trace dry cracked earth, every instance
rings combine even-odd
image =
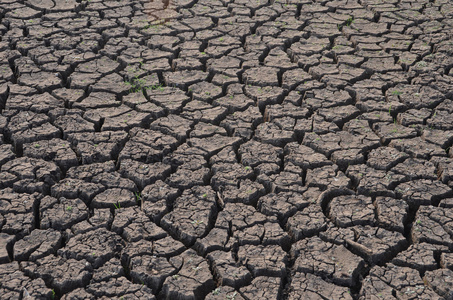
[[[180,0],[176,2],[140,0],[0,0],[0,299],[174,299],[247,300],[258,299],[453,299],[453,3],[449,0],[320,0],[291,2],[254,0]]]

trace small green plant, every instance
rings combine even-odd
[[[119,202],[113,204],[116,210],[117,209],[121,209],[121,206]]]
[[[176,274],[171,277],[175,280],[178,280],[179,276],[179,275]]]
[[[163,91],[164,89],[162,85],[163,84],[155,84],[157,85],[153,85],[149,87],[146,87],[147,90],[158,90]]]
[[[66,209],[67,211],[71,212],[73,210],[72,206],[67,206]]]
[[[395,90],[393,92],[392,90],[392,95],[397,96],[401,95],[403,93],[401,91]]]
[[[352,16],[350,17],[346,20],[346,24],[344,25],[349,26],[353,23],[354,23],[354,20]]]
[[[135,197],[136,199],[136,203],[140,203],[142,200],[142,196],[140,192],[134,192]]]
[[[137,74],[134,78],[129,81],[125,81],[125,84],[129,86],[130,86],[129,91],[132,93],[138,92],[142,90],[142,89],[146,84],[146,83],[145,79],[137,77],[139,76]]]
[[[201,220],[194,220],[190,223],[192,224],[196,227],[197,227],[202,224],[205,223]]]
[[[212,292],[213,295],[219,295],[221,291],[221,288],[219,287],[214,290]]]
[[[421,225],[421,220],[417,220],[416,223],[417,225]]]
[[[164,24],[162,22],[160,23],[148,24],[141,28],[145,30],[147,29],[151,29],[158,30],[162,27],[160,26]]]
[[[129,86],[130,86],[129,90],[132,94],[133,93],[137,92],[141,90],[141,88],[136,82],[134,78],[133,80],[129,81],[125,81],[124,83]]]
[[[229,295],[226,296],[226,299],[229,300],[235,300],[237,295],[237,294],[236,290],[233,294]]]
[[[54,289],[52,289],[51,292],[51,299],[55,299],[55,296],[56,294]]]
[[[247,169],[247,171],[251,169],[251,167],[250,166],[246,166],[245,169],[246,171]]]

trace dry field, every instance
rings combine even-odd
[[[181,0],[177,1],[123,0],[0,0],[0,299],[28,299],[283,300],[314,299],[368,300],[453,299],[453,29],[453,2],[449,0],[303,0],[299,1],[229,0]]]

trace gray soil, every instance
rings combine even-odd
[[[177,300],[332,299],[351,300],[398,299],[453,299],[453,3],[448,0],[300,0],[256,0],[0,0],[0,299],[136,299]]]

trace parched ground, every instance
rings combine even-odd
[[[449,0],[339,0],[335,1],[193,0],[165,1],[135,0],[0,0],[0,299],[206,299],[210,300],[301,299],[377,300],[382,299],[453,299],[453,28],[453,2]]]

